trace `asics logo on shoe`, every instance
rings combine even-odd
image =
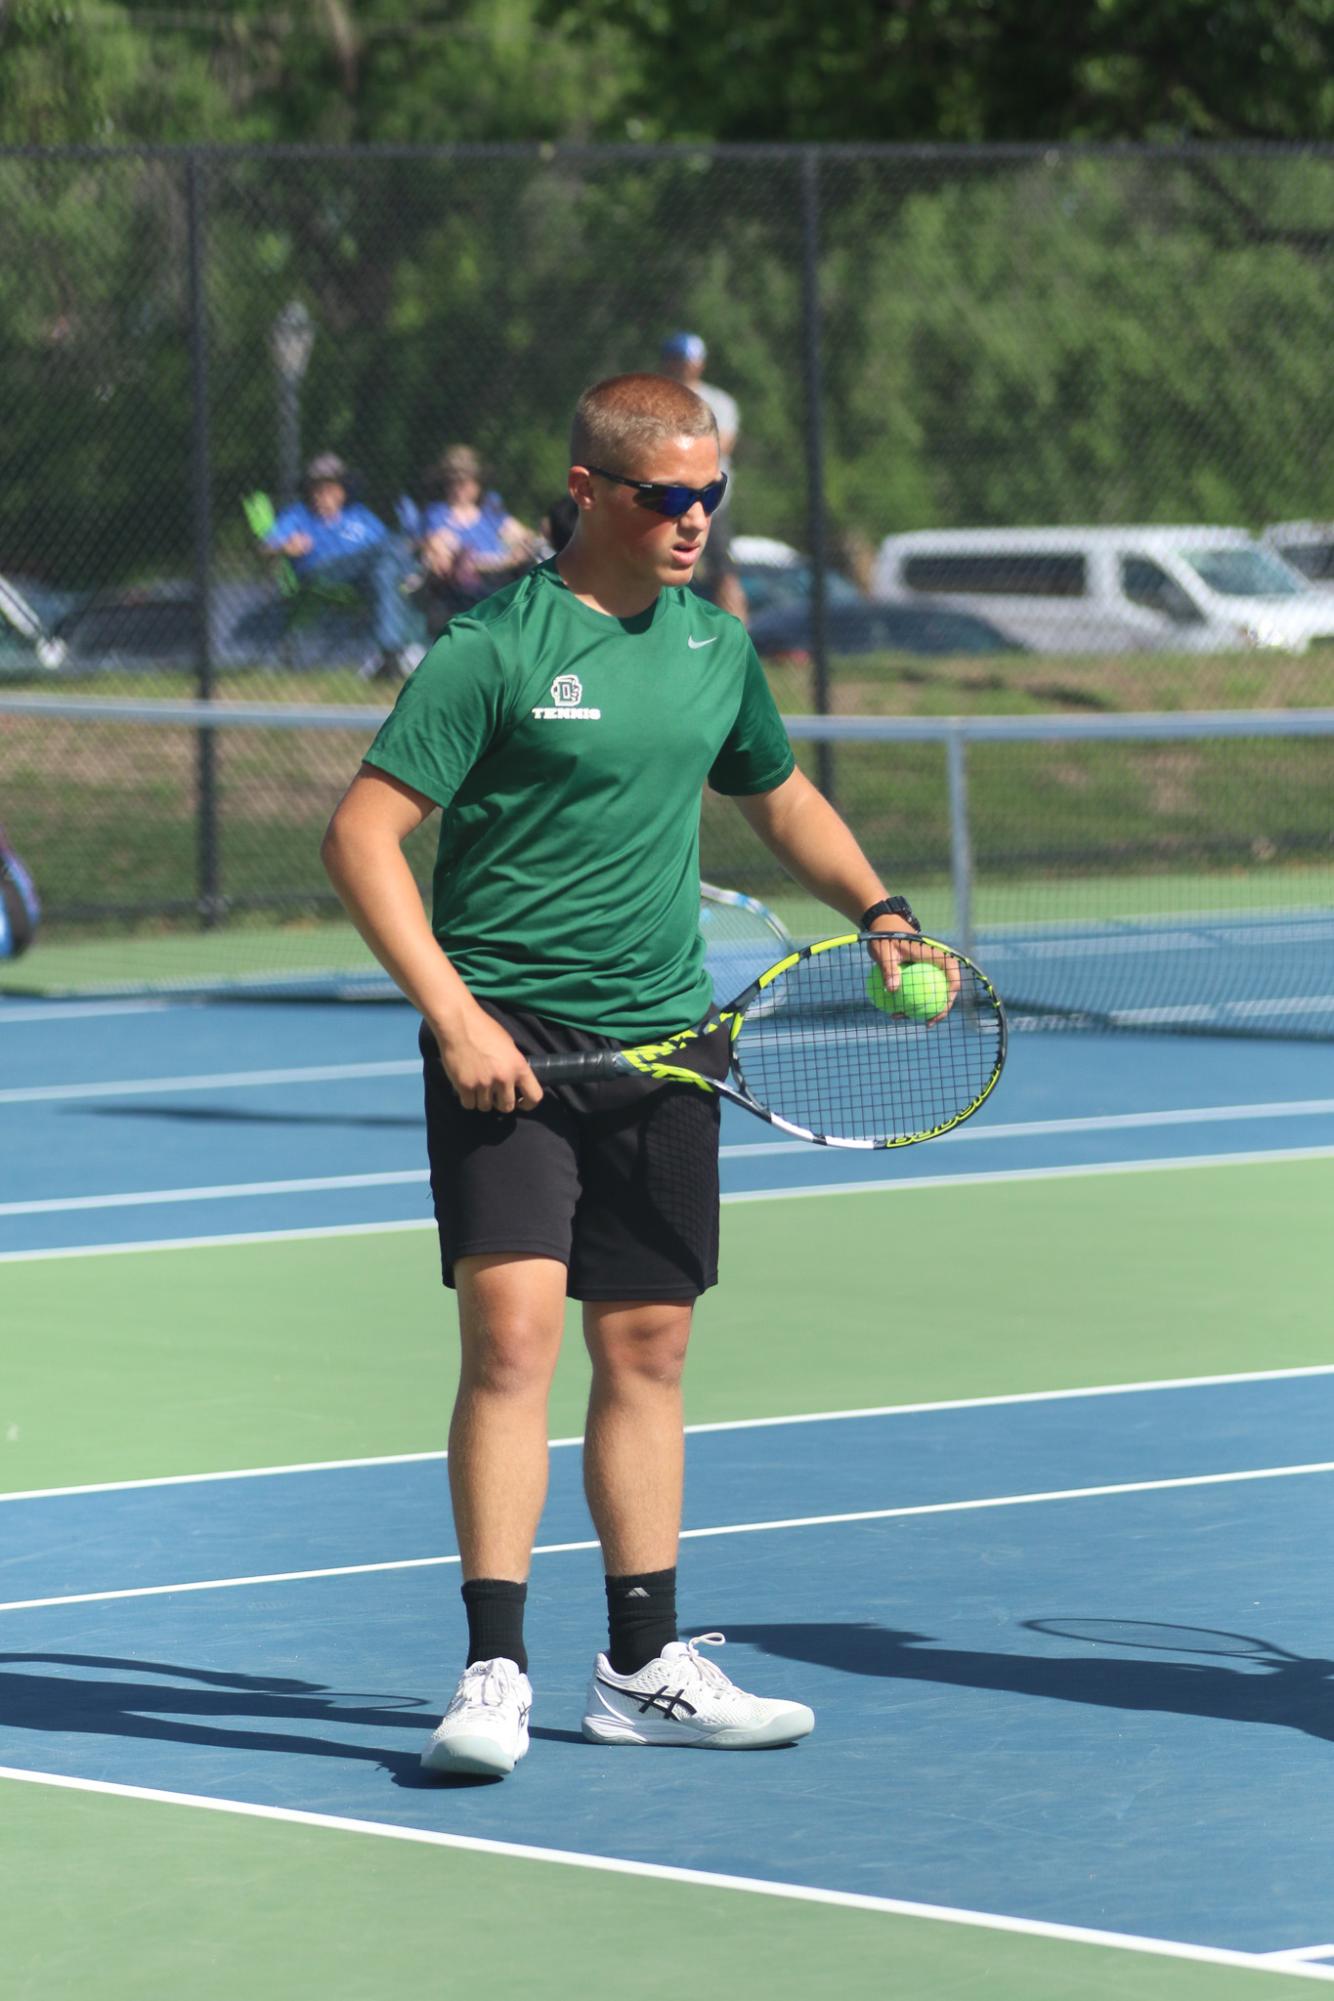
[[[676,1721],[695,1716],[697,1709],[685,1699],[683,1690],[669,1691],[665,1686],[641,1698],[639,1691],[629,1690],[598,1677],[599,1684],[629,1700],[636,1702],[641,1716],[651,1710],[662,1714],[669,1720]]]

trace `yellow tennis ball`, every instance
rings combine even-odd
[[[893,1016],[919,1021],[931,1020],[945,1008],[949,997],[949,982],[943,970],[928,962],[915,961],[903,966],[900,988],[892,991],[887,988],[879,965],[873,963],[865,985],[868,997],[877,1008]]]

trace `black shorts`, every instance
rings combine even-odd
[[[573,1299],[690,1301],[717,1282],[719,1219],[718,1146],[720,1103],[715,1095],[688,1085],[652,1085],[635,1077],[598,1086],[548,1088],[536,1110],[509,1115],[464,1110],[443,1071],[434,1039],[424,1024],[421,1032],[431,1184],[441,1245],[443,1281],[452,1287],[456,1260],[472,1254],[518,1253],[554,1258],[567,1264],[567,1292]],[[525,1054],[582,1052],[615,1046],[605,1038],[489,1002],[481,1003],[507,1029]]]

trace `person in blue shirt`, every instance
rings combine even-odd
[[[468,445],[453,445],[444,452],[436,471],[441,497],[427,504],[421,520],[421,550],[424,568],[453,609],[466,608],[512,580],[537,557],[537,537],[510,513],[498,493],[484,490],[478,454]]]
[[[346,464],[336,453],[321,453],[312,459],[306,469],[305,499],[288,506],[278,515],[263,547],[289,558],[299,580],[317,574],[322,581],[351,583],[366,598],[371,614],[373,639],[379,656],[372,671],[378,675],[406,678],[416,666],[421,652],[411,644],[410,624],[402,587],[410,569],[403,551],[383,521],[363,504],[348,501]]]

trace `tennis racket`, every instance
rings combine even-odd
[[[700,927],[708,946],[739,947],[766,943],[772,951],[774,944],[789,945],[794,941],[779,917],[759,900],[744,893],[700,881]]]
[[[735,990],[758,976],[772,961],[777,952],[790,950],[796,942],[773,910],[747,894],[701,881],[700,890],[700,929],[705,945],[707,966],[715,992]],[[767,1012],[772,1004],[762,999],[757,1006]]]
[[[824,1145],[869,1149],[903,1146],[944,1134],[978,1111],[1001,1075],[1006,1049],[1004,1008],[989,980],[970,960],[939,941],[908,934],[852,933],[792,950],[696,1027],[659,1041],[622,1049],[529,1059],[541,1084],[592,1084],[637,1075],[649,1081],[688,1083],[716,1093],[796,1137]],[[951,990],[949,1010],[930,1023],[888,1013],[871,998],[869,944],[896,936],[907,959],[935,964],[948,976]]]

